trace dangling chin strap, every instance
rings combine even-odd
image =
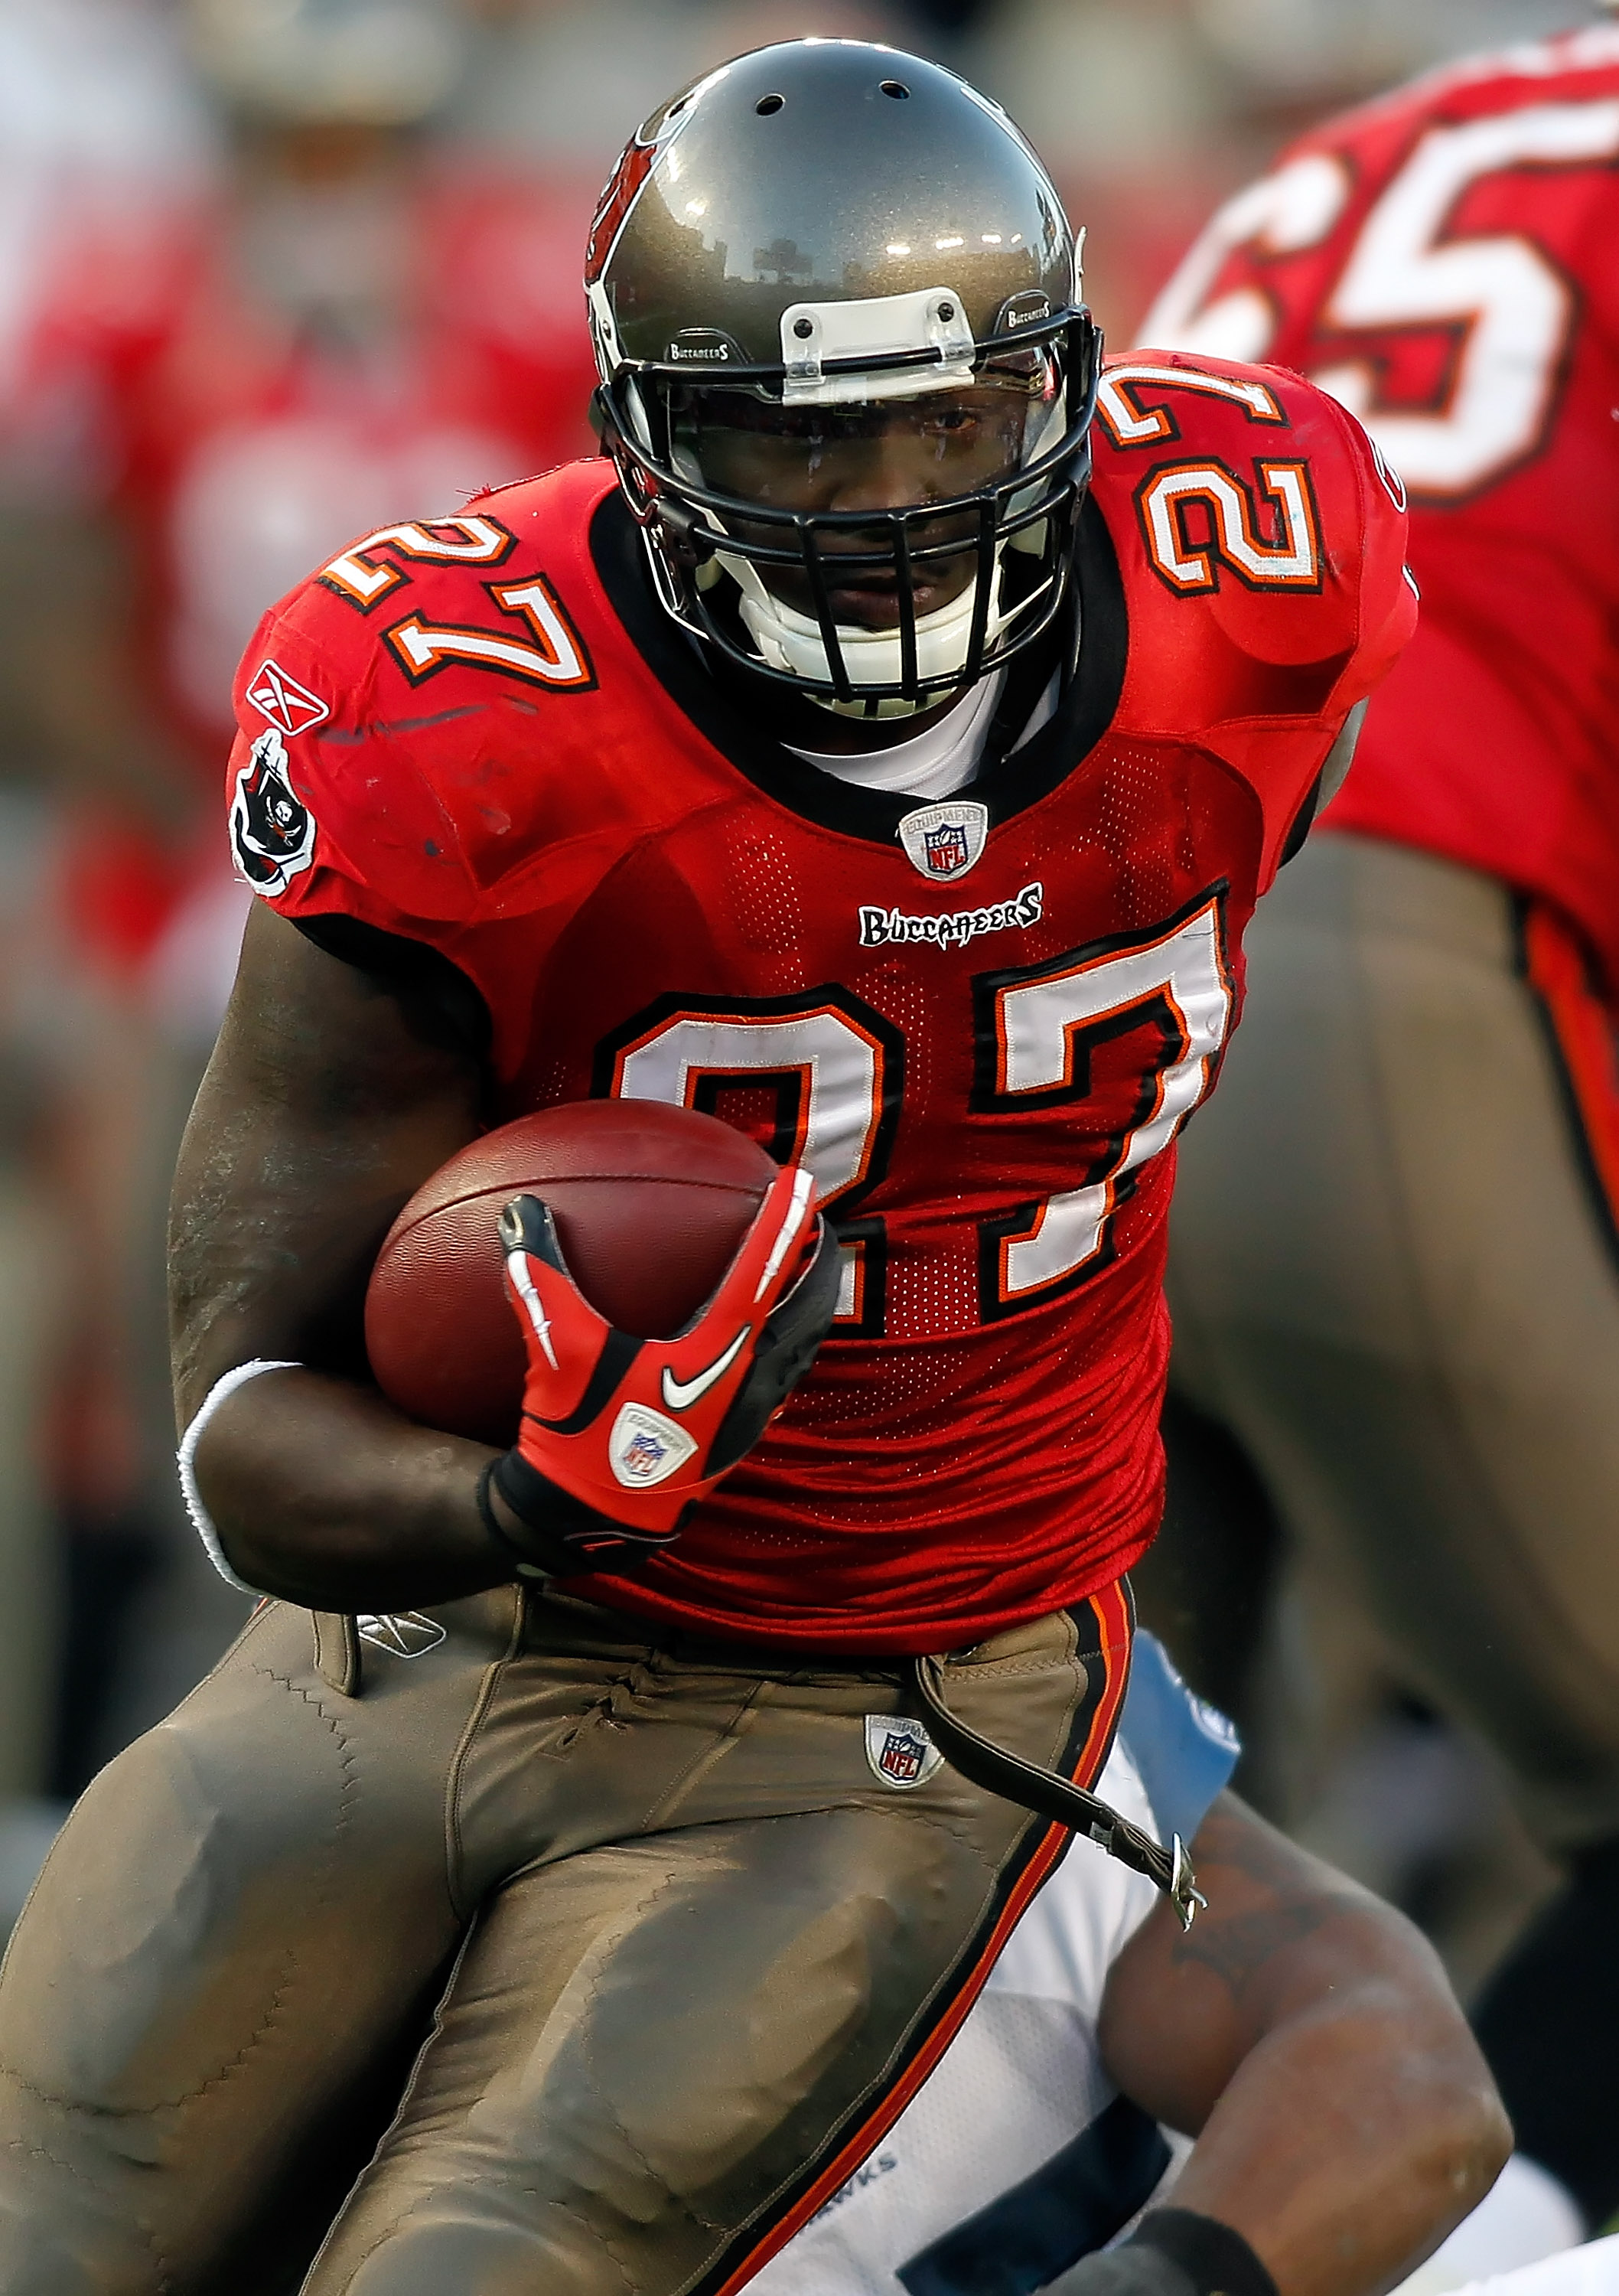
[[[912,1679],[936,1743],[951,1766],[972,1784],[1086,1837],[1125,1866],[1149,1878],[1172,1903],[1183,1930],[1189,1930],[1198,1908],[1207,1906],[1180,1836],[1173,1834],[1169,1850],[1099,1798],[1056,1773],[1026,1760],[975,1731],[953,1712],[944,1699],[943,1662],[937,1656],[922,1656],[911,1660]]]

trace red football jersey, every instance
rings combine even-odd
[[[1359,414],[1411,494],[1410,562],[1424,596],[1420,636],[1373,706],[1353,775],[1329,816],[1332,825],[1410,843],[1551,899],[1577,922],[1619,991],[1619,33],[1607,26],[1477,59],[1435,74],[1312,133],[1219,214],[1144,324],[1142,340],[1239,358],[1275,358],[1309,375]]]
[[[1331,401],[1280,372],[1181,364],[1115,366],[1104,389],[1079,569],[1085,630],[1079,674],[1056,717],[957,798],[935,804],[849,787],[761,736],[652,598],[638,536],[603,463],[478,498],[460,518],[391,527],[352,546],[268,615],[243,664],[230,792],[238,863],[281,914],[303,920],[339,912],[441,951],[488,1006],[500,1118],[581,1095],[649,1096],[713,1111],[812,1167],[846,1254],[839,1326],[762,1442],[635,1580],[585,1582],[601,1599],[708,1629],[890,1652],[956,1647],[1107,1585],[1140,1556],[1161,1512],[1158,1414],[1168,1341],[1160,1287],[1175,1132],[1212,1081],[1239,998],[1240,936],[1345,717],[1405,642],[1415,611],[1402,565],[1404,524],[1358,427]]]

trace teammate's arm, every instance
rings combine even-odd
[[[1484,2064],[1434,1953],[1404,1917],[1282,1838],[1230,1794],[1222,1794],[1198,1833],[1192,1854],[1209,1905],[1186,1934],[1162,1902],[1122,1953],[1108,1980],[1099,2030],[1105,2062],[1124,2093],[1161,2120],[1198,2137],[1170,2204],[1233,2227],[1268,2268],[1281,2296],[1368,2296],[1397,2284],[1485,2194],[1510,2152],[1511,2132]]]
[[[184,1429],[224,1373],[254,1359],[307,1365],[257,1377],[226,1398],[207,1424],[194,1463],[199,1488],[231,1566],[250,1585],[314,1608],[389,1610],[453,1599],[508,1579],[511,1567],[479,1523],[475,1485],[490,1450],[408,1423],[368,1383],[363,1342],[363,1295],[374,1255],[396,1212],[420,1183],[478,1132],[485,1079],[478,1056],[447,1032],[425,1004],[315,947],[295,927],[255,904],[230,1007],[182,1147],[173,1201],[170,1247],[171,1327],[177,1419]]]

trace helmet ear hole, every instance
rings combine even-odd
[[[756,113],[761,116],[768,116],[780,111],[784,107],[785,98],[779,94],[770,94],[759,98],[755,106]]]
[[[902,82],[893,79],[886,79],[880,83],[880,92],[886,96],[894,100],[906,100],[910,94],[910,89]]]

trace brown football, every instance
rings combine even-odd
[[[511,1195],[530,1191],[551,1206],[571,1274],[590,1302],[615,1325],[642,1338],[668,1337],[682,1329],[715,1290],[779,1168],[763,1147],[710,1115],[647,1101],[595,1100],[559,1105],[518,1119],[470,1143],[422,1185],[399,1214],[382,1245],[368,1283],[364,1331],[372,1374],[389,1398],[416,1421],[504,1447],[515,1439],[526,1362],[519,1329],[504,1292],[497,1216]]]

